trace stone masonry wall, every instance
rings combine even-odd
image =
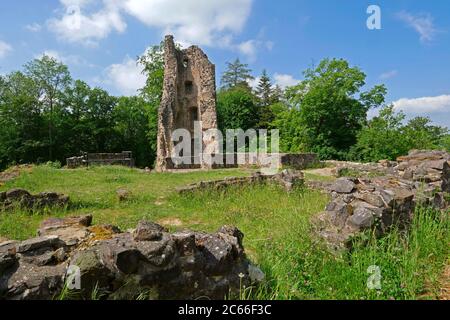
[[[161,104],[159,109],[157,161],[156,168],[159,172],[169,168],[174,146],[171,137],[174,130],[183,128],[189,130],[193,138],[194,121],[201,121],[201,128],[202,132],[212,129],[217,129],[216,100],[215,67],[199,47],[192,46],[184,50],[177,49],[172,36],[166,36],[164,47],[165,68],[163,92]],[[214,152],[217,142],[204,134],[202,144],[204,150]],[[201,167],[209,167],[204,162]]]

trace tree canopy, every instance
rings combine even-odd
[[[367,92],[363,92],[362,88],[365,84],[366,75],[357,67],[351,67],[347,61],[340,59],[324,59],[317,67],[307,69],[304,73],[304,79],[296,86],[289,88],[287,94],[289,102],[293,109],[299,110],[295,113],[300,118],[296,121],[298,133],[294,136],[302,135],[302,146],[310,151],[318,153],[322,159],[344,159],[350,148],[356,143],[357,135],[366,122],[368,109],[383,105],[386,93],[386,89],[383,85],[377,86]]]
[[[227,67],[226,71],[222,74],[221,82],[222,88],[226,89],[230,89],[234,88],[238,86],[243,86],[248,88],[248,81],[255,79],[251,74],[251,69],[248,68],[248,64],[241,63],[238,57],[236,60],[232,62],[227,62]]]

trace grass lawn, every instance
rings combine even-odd
[[[339,257],[329,253],[310,236],[310,217],[324,209],[329,197],[317,191],[301,189],[289,194],[277,186],[265,185],[241,188],[231,188],[225,191],[209,191],[181,196],[175,192],[176,187],[199,181],[251,174],[249,170],[221,170],[181,173],[147,174],[139,170],[117,167],[99,167],[84,169],[68,170],[39,166],[0,187],[0,192],[16,187],[24,188],[34,193],[45,191],[57,191],[70,196],[72,204],[65,210],[32,214],[20,211],[0,214],[0,235],[12,239],[24,239],[34,235],[40,222],[50,216],[63,216],[93,213],[95,224],[114,224],[124,230],[135,227],[138,221],[143,218],[164,224],[173,230],[186,228],[211,232],[226,224],[237,226],[245,234],[244,245],[247,253],[253,262],[259,265],[266,274],[266,282],[256,290],[243,292],[245,299],[412,299],[437,297],[440,285],[439,279],[448,258],[449,228],[448,215],[425,209],[418,211],[410,233],[405,235],[395,231],[383,239],[370,241],[369,245],[359,246],[349,254]],[[382,272],[382,290],[367,289],[368,267],[374,265],[379,266]],[[119,202],[115,191],[122,188],[132,192],[129,201]],[[308,175],[306,179],[315,179],[315,175]]]

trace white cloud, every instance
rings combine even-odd
[[[78,65],[76,66],[82,65],[90,67],[94,67],[94,65],[89,63],[81,57],[77,55],[65,55],[55,50],[46,50],[40,54],[35,55],[34,58],[40,59],[41,58],[45,55],[53,58],[67,65]]]
[[[397,76],[398,75],[398,71],[396,70],[392,70],[381,74],[379,77],[381,80],[385,80],[390,79]]]
[[[80,43],[88,46],[92,46],[96,45],[98,41],[107,37],[111,32],[116,31],[120,33],[124,32],[127,26],[122,17],[120,11],[120,2],[116,0],[103,0],[102,8],[92,13],[87,13],[89,5],[98,1],[92,0],[60,0],[63,6],[64,12],[60,18],[54,18],[47,21],[48,28],[57,35],[60,39],[74,43]]]
[[[260,49],[266,49],[270,51],[273,49],[274,43],[270,41],[255,40],[251,39],[253,40],[248,40],[234,46],[237,50],[239,52],[247,57],[247,58],[250,62],[254,62],[256,60],[257,54]],[[230,46],[233,47],[233,45]]]
[[[423,97],[410,99],[406,98],[400,99],[394,102],[393,103],[396,110],[401,110],[409,114],[425,114],[441,112],[450,112],[450,95],[440,95],[442,96],[428,97]]]
[[[247,82],[251,88],[255,90],[258,86],[259,82],[261,78],[262,77],[256,77],[253,79],[248,79]]]
[[[242,44],[237,45],[237,47],[240,53],[241,53],[248,57],[249,60],[253,62],[256,59],[257,49],[258,44],[256,40],[250,40],[246,41],[241,43]]]
[[[282,88],[282,89],[286,89],[287,87],[297,85],[300,81],[301,80],[296,79],[291,75],[287,74],[283,74],[275,73],[273,76],[274,81],[273,83],[273,87],[278,86]],[[255,78],[251,80],[247,80],[247,82],[251,88],[256,89],[258,85],[261,78],[262,77],[255,77]]]
[[[253,0],[123,0],[59,0],[62,5],[62,10],[57,18],[53,18],[47,21],[48,28],[56,34],[60,39],[74,43],[80,43],[90,46],[94,45],[114,32],[123,33],[127,27],[123,16],[127,14],[137,19],[147,26],[159,29],[162,35],[167,34],[173,34],[177,42],[185,46],[193,44],[226,48],[241,52],[254,61],[258,47],[265,47],[270,51],[274,44],[269,41],[265,42],[258,40],[250,40],[237,44],[233,40],[234,36],[241,32],[250,14]]]
[[[123,62],[118,64],[114,64],[108,67],[105,72],[106,76],[104,83],[111,85],[117,89],[120,94],[125,95],[135,95],[139,89],[143,88],[146,81],[146,77],[142,73],[143,69],[141,65],[137,64],[136,60],[126,57]]]
[[[11,52],[12,52],[13,49],[12,46],[5,42],[0,40],[0,58],[3,58]]]
[[[165,34],[170,33],[174,34],[175,38],[182,43],[193,43],[201,45],[221,45],[217,42],[227,34],[239,33],[243,28],[250,14],[252,4],[253,0],[186,0],[182,1],[176,0],[125,0],[122,4],[126,12],[135,17],[148,26],[160,28]]]
[[[26,25],[25,27],[28,31],[33,32],[40,32],[42,30],[42,26],[41,25],[37,23],[33,23],[33,24]]]
[[[283,90],[284,89],[287,87],[297,85],[300,81],[301,80],[295,79],[292,75],[286,74],[281,74],[275,73],[274,76],[275,84],[280,86]]]
[[[429,14],[414,15],[407,12],[403,11],[398,13],[398,17],[403,21],[410,27],[414,29],[420,36],[420,41],[424,43],[429,42],[433,40],[437,32],[437,30],[434,25],[434,21],[433,17]]]

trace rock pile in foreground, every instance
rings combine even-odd
[[[386,232],[391,225],[396,222],[402,225],[407,224],[414,209],[414,194],[412,184],[407,181],[403,181],[382,177],[384,178],[364,179],[340,178],[336,182],[332,187],[332,201],[328,204],[324,213],[318,216],[315,225],[318,229],[319,234],[334,248],[338,249],[344,246],[356,234],[364,230],[371,228],[375,228],[378,234],[382,234]]]
[[[65,195],[53,192],[46,192],[33,195],[27,191],[22,189],[13,189],[6,192],[0,192],[0,211],[5,210],[9,210],[13,208],[18,207],[31,210],[37,210],[42,209],[48,207],[63,207],[67,205],[69,201],[69,197]]]
[[[379,168],[383,167],[387,168],[386,176],[371,178],[340,178],[329,187],[333,199],[327,206],[325,212],[314,218],[314,226],[319,235],[334,249],[339,249],[349,245],[352,237],[367,229],[374,229],[377,235],[382,235],[388,231],[391,226],[395,224],[401,228],[405,228],[411,220],[416,205],[430,205],[438,209],[448,209],[448,192],[450,192],[450,153],[438,151],[410,151],[408,156],[400,157],[396,166],[390,162],[388,166],[381,164]]]
[[[38,232],[39,237],[20,242],[12,241],[0,243],[0,298],[5,299],[53,299],[61,294],[65,284],[70,283],[76,285],[76,278],[68,276],[78,269],[80,289],[76,291],[77,297],[91,298],[92,292],[97,292],[105,299],[136,299],[140,293],[151,299],[195,299],[199,298],[222,299],[230,293],[238,293],[241,286],[248,286],[255,280],[261,280],[263,276],[260,270],[251,266],[246,258],[242,244],[243,235],[237,228],[224,226],[216,233],[210,234],[189,231],[170,233],[159,225],[145,221],[140,222],[133,232],[123,232],[112,226],[91,226],[92,215],[65,219],[50,219],[43,222]]]

